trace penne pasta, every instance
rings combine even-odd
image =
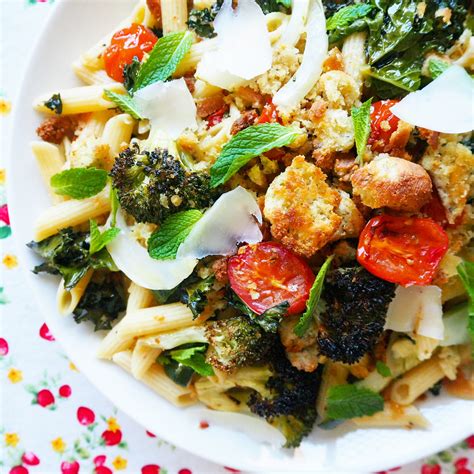
[[[155,363],[157,358],[162,351],[159,349],[151,347],[145,343],[139,338],[136,343],[132,353],[131,364],[131,372],[134,377],[138,379],[141,379],[152,365]]]
[[[65,316],[71,314],[76,308],[85,292],[93,274],[93,270],[91,268],[71,291],[69,291],[64,288],[64,280],[61,280],[58,288],[57,297],[57,305],[58,311],[61,315]]]
[[[191,326],[174,331],[166,332],[140,339],[143,343],[153,348],[158,348],[162,350],[167,350],[188,343],[204,343],[208,342],[204,326]]]
[[[87,85],[91,85],[108,84],[111,82],[111,78],[109,77],[104,69],[96,69],[85,66],[80,60],[73,62],[72,68],[74,72],[79,79]]]
[[[109,160],[104,164],[106,169],[110,170],[113,165],[115,157],[121,152],[124,147],[127,147],[130,142],[135,124],[135,122],[129,114],[120,114],[109,119],[106,123],[101,137],[99,141],[102,145],[106,145],[108,148],[108,156]]]
[[[344,64],[344,71],[355,80],[359,90],[359,98],[361,97],[362,91],[363,77],[367,64],[365,45],[367,34],[364,32],[356,32],[347,37],[344,41],[342,49],[342,53]]]
[[[187,0],[161,0],[162,27],[164,35],[175,32],[184,31],[187,29],[188,12],[187,4]]]
[[[357,427],[366,428],[384,428],[395,427],[408,429],[415,428],[429,428],[429,421],[424,417],[418,409],[414,405],[402,406],[392,402],[386,402],[383,411],[375,413],[374,415],[355,418],[351,420]]]

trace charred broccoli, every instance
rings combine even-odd
[[[269,362],[273,375],[267,380],[266,387],[270,394],[266,397],[257,392],[253,392],[246,403],[252,412],[264,418],[271,424],[282,432],[286,439],[285,447],[290,448],[299,446],[303,438],[310,433],[317,418],[316,407],[316,400],[321,377],[321,370],[310,373],[300,371],[292,366],[286,357],[283,346],[278,343],[274,345]]]
[[[171,214],[188,209],[202,209],[210,206],[217,196],[216,191],[210,188],[210,175],[206,171],[192,172],[184,168],[180,161],[169,154],[166,150],[156,149],[152,151],[141,151],[139,146],[136,144],[119,154],[111,171],[113,185],[117,192],[121,207],[130,214],[139,222],[145,222],[158,224]]]
[[[361,267],[351,267],[349,268],[339,268],[328,273],[322,296],[326,304],[325,308],[319,319],[319,326],[318,341],[320,353],[335,361],[351,364],[359,360],[363,355],[372,350],[383,330],[388,307],[394,296],[395,285],[376,277]]]
[[[257,365],[266,361],[276,340],[276,336],[270,333],[266,333],[257,325],[244,316],[233,316],[227,319],[217,320],[208,323],[206,330],[206,334],[210,344],[210,348],[207,354],[207,360],[211,365],[220,370],[227,372],[231,372],[236,369],[243,366],[252,366]]]

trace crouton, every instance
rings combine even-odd
[[[419,165],[400,158],[396,158],[386,154],[382,154],[368,164],[355,171],[351,179],[354,194],[360,196],[362,203],[371,208],[387,207],[397,211],[416,212],[431,199],[432,187],[431,179],[426,171]]]
[[[279,328],[279,333],[282,345],[284,346],[287,353],[294,352],[299,352],[311,346],[316,343],[318,330],[316,322],[313,318],[308,329],[302,337],[297,336],[294,332],[294,328],[298,324],[300,317],[298,314],[293,316],[289,316],[284,318]]]
[[[317,344],[313,344],[313,345],[299,352],[287,352],[287,357],[290,362],[292,366],[299,370],[307,372],[313,372],[317,369],[319,361],[319,352]]]
[[[359,93],[356,81],[351,76],[340,70],[333,70],[322,74],[317,84],[316,91],[318,95],[322,96],[331,108],[341,108],[349,111],[353,105],[358,101]]]
[[[339,227],[331,240],[337,240],[347,238],[353,238],[358,237],[365,224],[365,220],[348,193],[341,190],[339,192],[341,199],[339,206],[334,211],[340,216],[342,220]]]
[[[310,257],[330,241],[342,222],[342,218],[335,212],[341,200],[341,196],[338,192],[327,185],[325,175],[318,167],[313,164],[306,162],[303,156],[297,156],[289,167],[272,182],[267,191],[265,198],[264,216],[272,223],[271,232],[273,237],[300,255]]]
[[[454,224],[456,220],[463,212],[469,197],[472,197],[474,184],[474,157],[471,151],[465,146],[456,142],[443,139],[436,150],[430,147],[426,151],[421,161],[421,165],[428,171],[439,194],[441,201],[446,209],[449,224]]]

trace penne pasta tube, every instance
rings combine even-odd
[[[110,193],[108,187],[100,193],[93,197],[81,200],[68,200],[55,205],[43,212],[38,219],[35,225],[35,232],[34,239],[38,242],[58,233],[62,229],[79,225],[104,214],[110,211],[111,207],[110,200]]]
[[[104,69],[98,69],[90,68],[86,66],[79,60],[73,63],[72,67],[74,72],[79,79],[88,85],[108,84],[111,82],[111,78],[109,77]]]
[[[59,195],[55,194],[50,185],[50,180],[52,176],[62,171],[63,167],[65,163],[65,159],[59,147],[53,144],[45,142],[36,141],[31,143],[31,147],[40,171],[40,173],[51,197],[52,203],[58,203],[64,201],[64,197]]]
[[[190,72],[195,70],[198,64],[206,53],[214,51],[217,49],[217,43],[216,38],[206,40],[193,44],[190,50],[182,60],[179,64],[174,74],[175,77],[180,77]]]
[[[59,285],[57,295],[57,307],[60,314],[64,316],[72,313],[76,308],[85,292],[93,274],[93,270],[91,268],[71,291],[69,291],[64,288],[64,280],[62,279]]]
[[[174,331],[166,332],[140,339],[142,342],[150,347],[166,350],[174,348],[187,343],[196,343],[200,342],[204,343],[208,342],[205,332],[204,326],[191,326]]]
[[[153,348],[144,343],[141,339],[138,339],[136,343],[132,353],[131,364],[131,372],[134,377],[138,379],[141,379],[151,366],[155,363],[157,358],[161,352],[161,349]]]
[[[374,428],[395,428],[395,427],[411,429],[412,428],[425,428],[429,427],[429,422],[414,405],[402,406],[392,402],[386,402],[383,411],[374,414],[370,416],[366,416],[352,419],[351,421],[358,427],[365,428],[373,427]]]
[[[121,114],[113,117],[106,122],[100,141],[103,144],[108,146],[109,152],[109,160],[107,169],[111,169],[115,158],[126,145],[130,142],[135,123],[131,116],[127,114]]]
[[[176,384],[166,376],[163,367],[158,364],[154,364],[144,375],[141,380],[154,391],[178,407],[188,406],[196,403],[197,400],[196,395],[192,388],[182,387]],[[132,355],[131,351],[125,351],[117,353],[113,357],[113,362],[128,372],[131,372],[131,365]]]
[[[84,86],[61,90],[56,93],[60,93],[62,104],[62,114],[67,115],[101,111],[116,108],[116,104],[106,99],[103,94],[105,89],[118,93],[124,93],[125,90],[122,84],[111,82],[109,84]],[[33,105],[35,110],[46,114],[53,115],[54,111],[50,110],[45,104],[55,92],[40,96],[35,100]]]
[[[185,31],[187,28],[188,13],[187,0],[161,0],[162,27],[164,35],[174,32]]]
[[[364,32],[356,32],[347,37],[344,41],[342,49],[342,53],[344,64],[344,71],[355,80],[359,90],[359,97],[362,93],[363,75],[367,65],[365,45],[367,34]]]

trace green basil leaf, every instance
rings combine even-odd
[[[143,118],[140,113],[132,97],[125,94],[118,94],[113,92],[109,90],[104,90],[105,97],[115,103],[122,111],[131,115],[135,119],[140,120]]]
[[[211,186],[216,187],[224,183],[253,158],[273,149],[291,144],[295,139],[301,135],[300,131],[292,127],[286,127],[276,123],[268,123],[251,126],[234,135],[230,141],[224,146],[220,155],[210,171],[211,175]]]
[[[378,373],[384,377],[391,377],[392,375],[392,373],[389,367],[382,361],[378,360],[376,363],[376,369]]]
[[[430,74],[433,79],[435,79],[448,69],[450,65],[448,62],[433,58],[429,60],[428,69]]]
[[[310,292],[310,295],[306,304],[306,309],[296,326],[294,328],[294,332],[298,337],[303,337],[309,328],[312,320],[317,316],[320,299],[324,284],[324,280],[334,256],[328,257],[320,269],[316,277]]]
[[[372,99],[369,99],[357,108],[352,106],[352,118],[354,129],[355,139],[359,164],[362,166],[367,144],[370,135],[371,127],[371,109]]]
[[[135,78],[134,91],[136,91],[159,81],[165,81],[174,73],[181,61],[190,49],[193,43],[193,36],[191,32],[187,31],[185,32],[172,33],[163,37],[158,40],[146,61],[142,64]]]
[[[101,233],[95,220],[90,220],[90,246],[89,250],[90,256],[98,252],[108,245],[120,232],[120,229],[115,227],[108,229]]]
[[[474,263],[466,261],[464,261],[457,267],[458,273],[465,288],[469,298],[468,313],[468,332],[470,336],[471,342],[471,350],[474,357]]]
[[[327,414],[330,419],[349,419],[364,416],[370,416],[384,409],[384,401],[381,395],[368,389],[363,388],[359,388],[354,385],[340,385],[331,387],[328,392],[327,401]]]
[[[184,211],[171,215],[161,224],[160,228],[153,233],[148,240],[148,252],[151,257],[158,260],[171,259],[175,258],[179,247],[189,234],[194,226],[201,218],[203,214],[199,211],[194,209],[192,210]]]
[[[50,182],[51,186],[56,194],[63,195],[76,199],[83,199],[94,196],[104,189],[106,185],[108,176],[107,171],[94,168],[75,168],[63,171],[52,176]]]

